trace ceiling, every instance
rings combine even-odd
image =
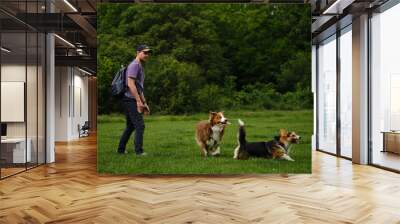
[[[311,4],[312,14],[312,31],[313,43],[317,43],[322,40],[336,32],[337,29],[341,29],[346,26],[352,23],[353,18],[365,13],[372,12],[377,8],[387,2],[389,0],[311,0],[307,1]]]
[[[25,35],[21,35],[27,30],[28,32],[51,32],[57,34],[55,41],[56,66],[61,65],[78,66],[95,74],[96,72],[96,0],[47,0],[47,5],[45,0],[25,1],[27,0],[0,0],[0,19],[3,39],[2,44],[13,51],[7,54],[10,61],[13,58],[22,58],[26,55],[30,58],[35,55],[37,48],[32,44],[28,44],[25,51]]]

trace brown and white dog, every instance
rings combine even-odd
[[[196,141],[200,148],[202,155],[206,157],[206,156],[211,155],[215,156],[220,154],[220,145],[224,132],[225,126],[229,123],[227,118],[225,118],[223,112],[209,112],[209,121],[201,121],[197,124],[195,137]]]
[[[291,161],[295,161],[289,156],[290,152],[291,144],[297,144],[301,138],[294,132],[289,132],[285,129],[281,129],[279,135],[274,138],[276,139],[266,142],[254,142],[250,143],[246,141],[246,133],[244,127],[244,122],[239,119],[239,123],[238,144],[234,151],[234,159],[247,159],[250,157],[261,157],[271,159],[281,159]]]

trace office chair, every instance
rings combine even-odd
[[[89,135],[89,130],[90,128],[89,121],[85,121],[85,122],[81,128],[79,124],[78,123],[79,137],[79,138],[84,137],[90,136]]]

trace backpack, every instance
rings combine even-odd
[[[111,95],[117,97],[122,97],[125,93],[127,91],[126,74],[126,67],[122,67],[114,76],[114,78],[111,84]]]

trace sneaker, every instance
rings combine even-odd
[[[145,152],[141,152],[143,153],[136,154],[136,156],[146,156],[148,154]]]

